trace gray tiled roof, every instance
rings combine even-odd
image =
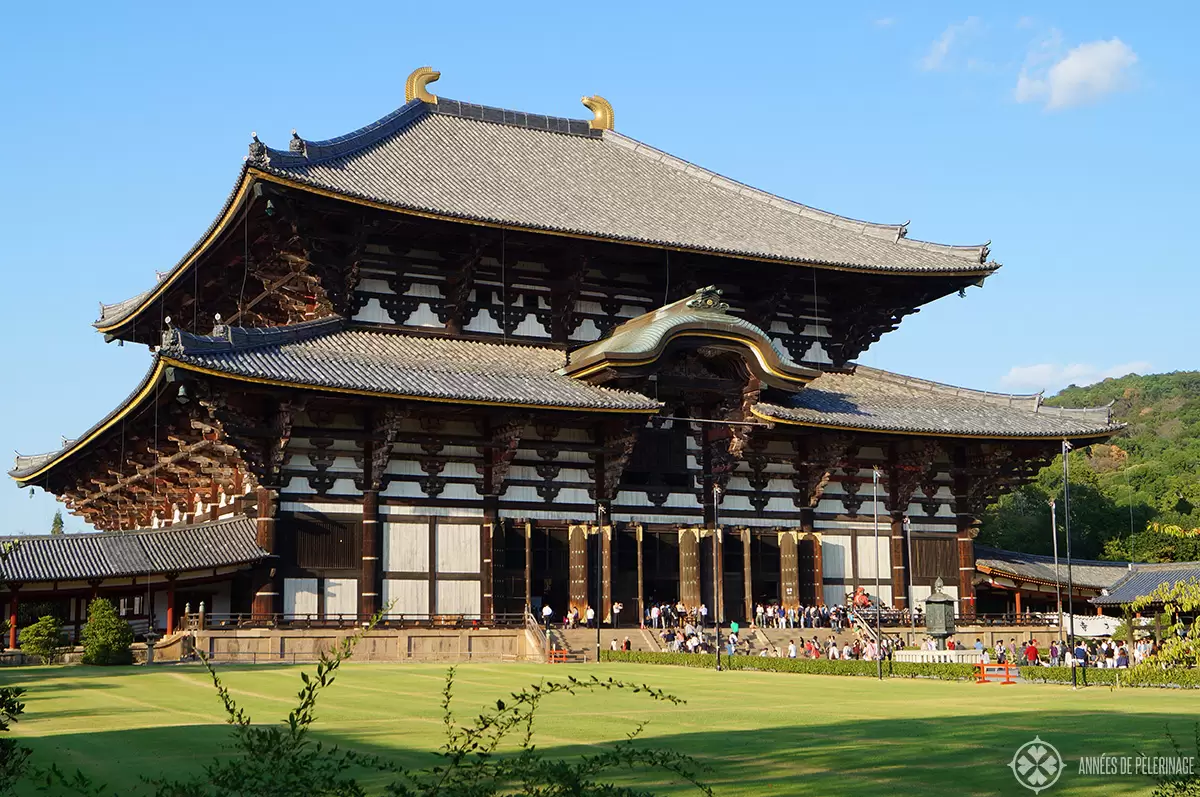
[[[266,149],[255,164],[274,174],[342,194],[447,216],[546,230],[746,256],[893,271],[942,272],[985,272],[986,246],[954,247],[905,239],[906,226],[869,224],[804,206],[717,175],[612,131],[597,135],[586,122],[525,114],[440,98],[435,106],[415,100],[384,120],[330,142],[306,142],[303,153]]]
[[[140,531],[7,537],[0,541],[16,540],[19,546],[0,567],[0,580],[11,582],[61,581],[130,576],[148,573],[182,572],[253,563],[268,555],[257,546],[254,520],[240,516],[215,522]]]
[[[1108,587],[1106,593],[1092,599],[1091,602],[1098,605],[1121,605],[1129,603],[1139,597],[1149,594],[1163,584],[1172,585],[1179,582],[1200,581],[1200,562],[1188,562],[1186,563],[1136,564],[1123,578]]]
[[[1078,409],[1049,407],[1042,404],[1041,395],[1010,395],[970,390],[859,366],[851,373],[824,373],[801,391],[791,396],[787,405],[758,404],[756,410],[769,417],[794,423],[842,428],[947,435],[1050,438],[1098,436],[1119,431],[1125,425],[1112,422],[1109,407]]]
[[[161,350],[162,357],[231,375],[320,387],[373,392],[395,396],[557,408],[643,412],[658,410],[659,403],[640,394],[592,386],[556,372],[565,364],[565,353],[552,348],[418,336],[357,328],[344,329],[340,318],[283,327],[251,330],[227,329],[224,337],[202,337],[176,331],[173,342]]]
[[[986,568],[998,575],[1007,575],[1026,580],[1049,584],[1056,583],[1056,574],[1053,557],[1002,550],[980,545],[975,545],[976,569]],[[1129,563],[1071,559],[1071,577],[1076,586],[1098,589],[1112,586],[1129,572]],[[1067,581],[1067,566],[1065,557],[1060,557],[1057,580],[1065,585]]]
[[[435,106],[416,99],[368,126],[328,141],[294,141],[299,151],[269,148],[254,140],[246,166],[342,195],[442,216],[569,234],[739,256],[888,272],[946,274],[986,274],[1000,267],[988,259],[988,245],[954,246],[909,239],[906,224],[875,224],[841,216],[797,203],[731,180],[615,132],[590,130],[587,121],[546,116],[465,103],[442,97]],[[102,306],[97,326],[108,327],[134,315],[149,291],[121,302]],[[236,185],[215,222],[169,274],[182,269],[227,212],[237,192]]]

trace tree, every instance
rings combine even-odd
[[[89,603],[87,623],[83,631],[82,638],[84,650],[82,662],[89,665],[123,665],[132,663],[132,653],[133,633],[128,623],[119,617],[113,604],[107,599],[99,598]]]
[[[61,511],[56,511],[52,521],[50,533],[52,535],[60,535],[64,533],[64,523]]]
[[[1143,376],[1132,375],[1084,387],[1071,386],[1045,401],[1054,406],[1099,406],[1111,403],[1113,419],[1128,424],[1112,441],[1079,449],[1071,454],[1072,553],[1080,558],[1133,559],[1141,561],[1181,561],[1195,558],[1196,547],[1185,541],[1143,536],[1149,522],[1195,529],[1200,523],[1200,371]],[[1058,457],[1038,474],[1033,483],[1001,499],[985,513],[979,542],[1034,553],[1049,553],[1051,540],[1047,502],[1052,496],[1058,499],[1059,527],[1062,534],[1062,459]]]
[[[58,659],[62,648],[66,643],[66,639],[61,621],[53,615],[44,615],[36,622],[20,631],[20,642],[22,650],[26,653],[38,656],[43,664],[47,665],[55,663]]]

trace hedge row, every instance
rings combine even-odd
[[[874,661],[758,657],[754,656],[722,656],[722,666],[727,669],[750,670],[810,674],[875,677],[878,671]],[[1200,669],[1142,670],[1121,670],[1086,668],[1086,684],[1115,686],[1119,678],[1120,686],[1146,687],[1200,688]],[[975,680],[975,665],[952,663],[923,663],[884,661],[884,674],[890,677],[911,678],[930,678],[956,681]],[[602,651],[602,661],[670,665],[710,669],[715,667],[715,655],[632,651]],[[1071,667],[1022,666],[1018,669],[1023,679],[1030,682],[1070,684],[1072,680]],[[1081,685],[1085,677],[1081,672],[1078,676]]]
[[[1115,686],[1118,682],[1123,687],[1151,687],[1200,688],[1200,670],[1175,668],[1176,669],[1099,669],[1088,667],[1085,674],[1081,671],[1077,672],[1078,683],[1083,684],[1085,677],[1087,685],[1102,685]],[[1059,667],[1021,667],[1020,672],[1023,679],[1033,682],[1067,684],[1072,683],[1071,667]]]
[[[875,661],[758,657],[760,656],[722,656],[722,666],[728,669],[750,670],[810,674],[874,677],[879,673]],[[912,678],[923,677],[947,680],[972,680],[974,676],[974,665],[951,663],[918,663],[885,661],[883,667],[886,676]],[[716,663],[714,654],[602,651],[602,661],[671,665],[713,669]]]

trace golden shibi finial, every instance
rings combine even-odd
[[[614,130],[614,114],[612,105],[605,99],[598,95],[581,97],[582,104],[594,113],[594,118],[588,123],[591,129]]]
[[[427,85],[436,81],[440,78],[440,73],[427,66],[416,68],[408,77],[406,83],[406,103],[418,98],[426,103],[435,104],[439,101],[437,97],[426,90]]]

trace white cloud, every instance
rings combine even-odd
[[[878,27],[890,27],[894,25],[897,20],[893,17],[886,17],[882,18],[874,19],[874,25]]]
[[[1010,389],[1040,391],[1055,391],[1071,384],[1082,386],[1092,384],[1113,377],[1118,377],[1133,373],[1147,373],[1151,368],[1150,363],[1145,361],[1134,361],[1101,368],[1086,364],[1065,364],[1045,363],[1023,366],[1013,366],[1001,379],[1001,384]]]
[[[1033,28],[1037,21],[1032,16],[1022,16],[1017,20],[1016,27],[1019,29]]]
[[[955,23],[948,26],[937,40],[933,42],[927,54],[920,60],[920,68],[925,71],[932,71],[945,68],[949,56],[953,47],[978,30],[980,26],[980,18],[972,16],[960,23]]]
[[[1045,102],[1045,109],[1054,110],[1093,102],[1108,94],[1128,88],[1132,82],[1129,71],[1138,60],[1133,50],[1118,38],[1088,42],[1074,48],[1046,69],[1042,66],[1049,60],[1048,55],[1060,46],[1061,38],[1056,30],[1031,50],[1019,75],[1014,95],[1018,102]]]

